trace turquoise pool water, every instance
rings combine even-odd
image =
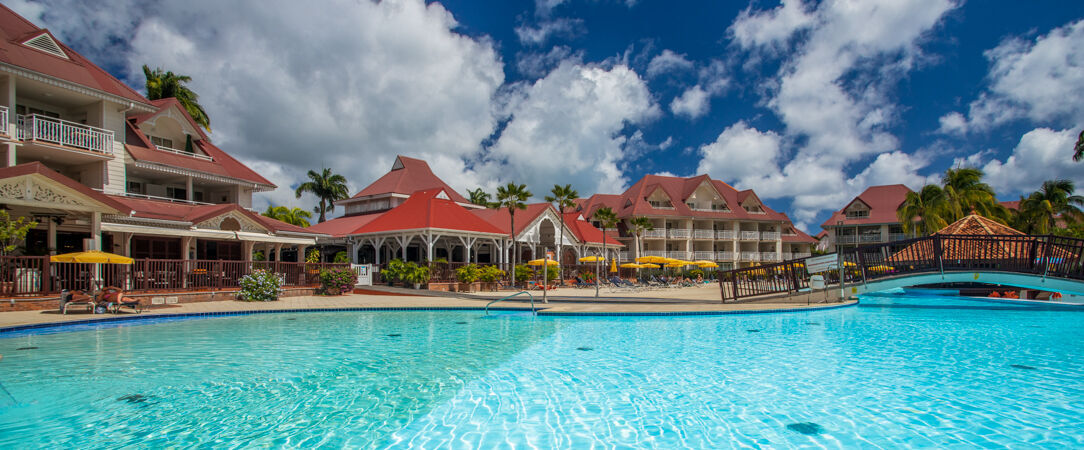
[[[0,398],[0,446],[7,448],[50,447],[355,447],[484,448],[522,446],[577,448],[598,444],[608,447],[940,447],[1026,447],[1081,448],[1084,444],[1084,312],[1046,310],[951,298],[866,297],[861,306],[816,312],[726,316],[549,318],[507,313],[483,319],[480,312],[346,312],[256,315],[95,328],[71,332],[0,338],[0,380],[18,403]]]

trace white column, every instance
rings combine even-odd
[[[357,253],[357,248],[355,240],[352,238],[348,238],[347,243],[347,248],[350,256],[350,260],[352,264],[358,264]]]
[[[47,226],[48,229],[47,234],[47,247],[50,255],[54,255],[57,254],[56,231],[57,233],[55,221],[51,218],[47,218],[48,223]]]
[[[242,241],[242,251],[244,258],[245,262],[252,262],[252,255],[255,242],[249,241]],[[185,249],[186,255],[187,253],[187,249]]]
[[[190,176],[186,176],[186,199],[191,202],[194,198],[193,185],[193,178]]]
[[[92,250],[101,250],[101,213],[96,211],[91,213],[91,233],[93,241]]]

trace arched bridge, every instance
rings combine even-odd
[[[1084,240],[1057,236],[1006,235],[1002,236],[950,235],[934,235],[920,238],[883,244],[867,245],[841,251],[836,257],[844,270],[832,270],[823,274],[831,287],[839,288],[839,279],[842,273],[845,294],[853,295],[902,287],[940,283],[969,282],[1014,286],[1061,293],[1066,301],[1084,301]],[[720,287],[723,302],[772,293],[796,293],[809,289],[809,275],[805,258],[765,265],[720,272]]]

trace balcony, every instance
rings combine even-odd
[[[741,252],[741,261],[759,261],[760,253],[758,252]]]
[[[686,229],[668,229],[669,238],[674,239],[687,239],[691,236],[690,230]]]
[[[630,261],[632,258],[632,252],[626,251],[622,251],[618,253],[618,259],[622,261]]]
[[[655,251],[650,250],[646,251],[641,252],[644,256],[663,257],[663,258],[667,257],[667,252],[663,251]]]
[[[708,260],[712,261],[715,260],[715,252],[711,251],[693,251],[693,260]]]
[[[779,240],[781,236],[781,232],[777,232],[765,231],[766,232],[761,232],[761,240]]]
[[[793,259],[807,258],[811,256],[811,252],[795,252],[791,254]]]
[[[156,145],[156,149],[160,151],[171,153],[188,157],[190,157],[207,161],[213,161],[213,159],[209,156],[192,152],[161,146]]]
[[[716,261],[731,261],[735,260],[736,256],[735,252],[731,251],[721,251],[717,252]]]
[[[740,238],[743,240],[758,240],[760,236],[760,233],[756,231],[741,231]]]
[[[875,234],[863,234],[859,236],[861,243],[875,243],[883,241],[881,233]]]
[[[889,241],[893,241],[891,242],[909,239],[910,237],[908,234],[904,233],[890,233],[889,236]]]
[[[666,257],[670,258],[681,259],[689,259],[689,252],[683,251],[666,251]]]
[[[789,252],[785,252],[781,253],[781,259],[785,261],[788,260],[795,259],[794,254]]]
[[[666,238],[666,230],[645,230],[643,233],[643,238]]]
[[[844,235],[840,236],[836,236],[835,240],[837,244],[852,244],[856,242],[856,239],[854,235]]]
[[[705,230],[697,229],[693,231],[693,239],[714,239],[716,233],[712,230]]]
[[[87,151],[107,156],[112,156],[114,135],[112,131],[41,115],[17,115],[18,127],[18,139],[26,141],[50,143]]]
[[[778,261],[779,259],[776,252],[760,252],[759,257],[761,261],[771,262]]]
[[[737,233],[733,230],[716,230],[716,238],[723,240],[732,240],[736,239]]]
[[[9,119],[8,108],[4,106],[0,106],[0,134],[6,135],[10,136],[8,132],[9,124]]]

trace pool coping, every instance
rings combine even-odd
[[[183,318],[241,316],[245,315],[324,312],[407,311],[484,311],[486,307],[476,306],[392,307],[328,307],[203,312],[146,314],[94,318],[59,322],[48,322],[0,327],[0,338],[9,333],[30,330],[62,330],[66,328],[75,328],[91,324],[147,321]],[[650,311],[616,312],[590,311],[579,312],[565,311],[546,311],[547,308],[538,308],[536,314],[555,317],[563,316],[567,317],[578,316],[586,317],[597,316],[708,316],[752,314],[784,313],[805,311],[809,312],[856,306],[858,302],[853,301],[834,305],[746,310],[672,311]],[[490,307],[489,311],[516,312],[529,312],[530,308],[500,307]]]

